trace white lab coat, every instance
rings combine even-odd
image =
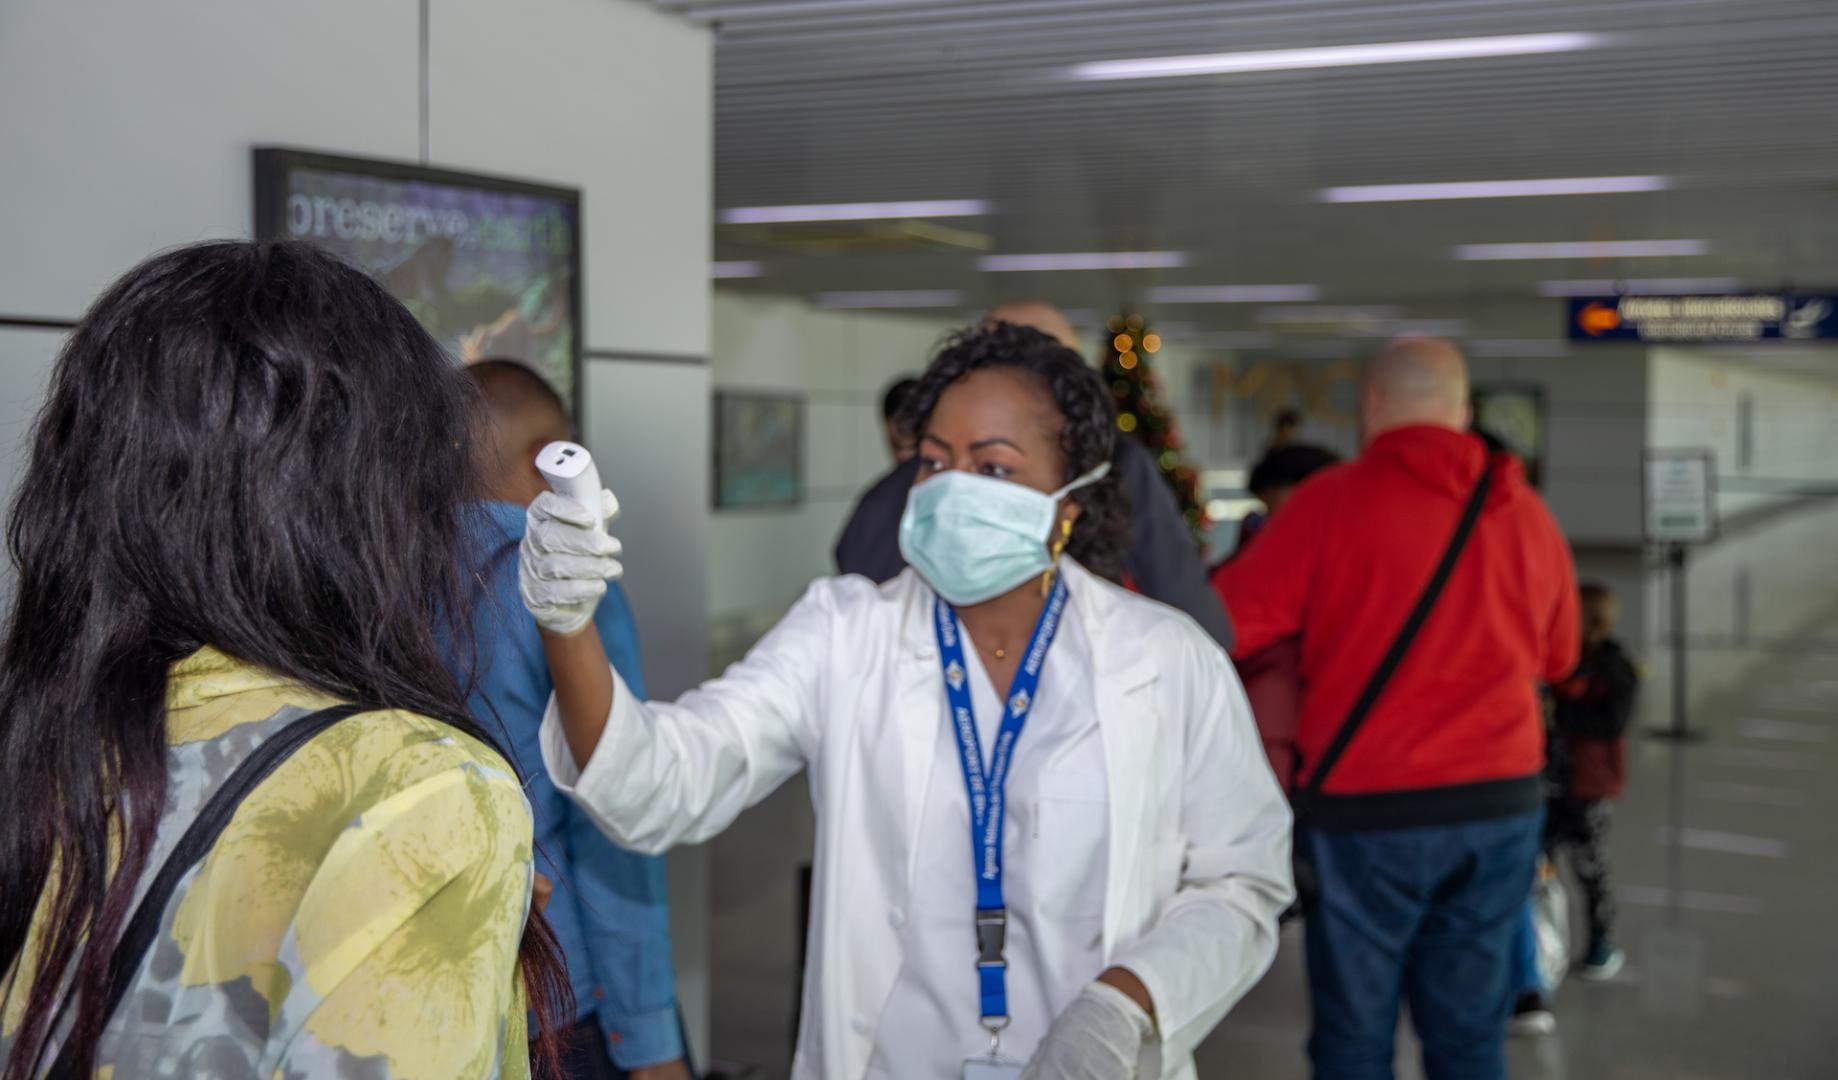
[[[545,762],[558,788],[577,801],[616,842],[645,853],[709,839],[802,768],[809,768],[817,825],[809,956],[794,1076],[803,1080],[859,1080],[868,1067],[884,1006],[901,968],[918,824],[931,769],[957,767],[938,753],[943,696],[928,586],[911,569],[881,587],[857,576],[819,580],[740,663],[672,704],[638,702],[621,683],[605,731],[584,770],[575,768],[552,705],[541,730]],[[1102,941],[1106,964],[1131,969],[1152,994],[1163,1042],[1164,1078],[1193,1077],[1192,1050],[1267,969],[1277,948],[1277,916],[1292,899],[1289,811],[1265,758],[1245,697],[1224,653],[1188,616],[1104,582],[1068,559],[1063,562],[1072,615],[1081,620],[1095,661],[1087,691],[1096,702],[1108,773],[1110,823]]]

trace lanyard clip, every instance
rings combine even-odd
[[[975,920],[978,951],[978,966],[1003,965],[1006,942],[1007,915],[1005,908],[984,909],[979,907],[976,912]]]

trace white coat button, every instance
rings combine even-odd
[[[862,1035],[868,1034],[870,1026],[868,1019],[860,1014],[856,1014],[852,1018],[850,1022],[851,1027],[857,1034]]]
[[[890,910],[888,918],[890,926],[895,929],[900,929],[906,924],[906,915],[902,908],[895,907]]]

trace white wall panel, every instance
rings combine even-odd
[[[0,189],[0,311],[52,317],[77,316],[107,281],[156,250],[204,238],[247,236],[252,218],[249,148],[256,143],[283,143],[410,160],[417,154],[417,5],[411,0],[332,0],[301,5],[268,0],[176,0],[151,5],[123,0],[9,0],[0,10],[0,140],[6,148]]]

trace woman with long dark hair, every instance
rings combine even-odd
[[[1266,765],[1245,701],[1223,653],[1190,617],[1117,587],[1125,521],[1119,484],[1107,475],[1118,423],[1106,385],[1076,354],[1035,330],[998,323],[949,340],[918,383],[906,416],[921,462],[899,533],[909,570],[881,587],[855,576],[818,581],[740,664],[674,703],[641,703],[615,678],[587,617],[619,550],[591,513],[552,493],[533,502],[522,550],[522,596],[543,630],[556,693],[542,733],[548,771],[617,841],[648,852],[708,839],[797,771],[809,768],[817,831],[805,1002],[794,1075],[802,1080],[1145,1080],[1193,1076],[1191,1050],[1270,964],[1290,888],[1288,811]]]
[[[516,776],[471,717],[463,691],[442,663],[440,629],[466,617],[462,510],[472,498],[473,393],[460,371],[403,307],[359,271],[306,246],[220,242],[179,249],[138,265],[107,291],[78,325],[58,361],[7,528],[17,594],[0,653],[0,763],[0,1077],[292,1076],[487,1077],[528,1075],[525,1002],[542,1018],[555,1014],[567,985],[541,917],[531,914],[531,821]],[[110,961],[144,893],[206,801],[242,763],[310,714],[344,702],[361,708],[314,736],[252,788],[197,867],[178,880],[144,959],[111,994]]]

